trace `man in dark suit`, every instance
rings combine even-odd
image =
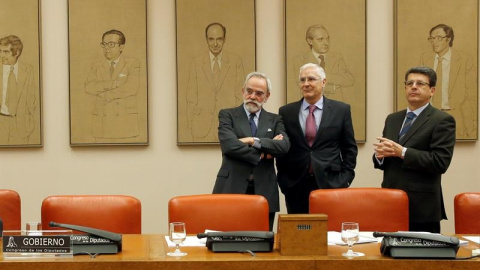
[[[279,211],[279,194],[273,158],[287,153],[290,145],[281,117],[275,114],[267,112],[262,106],[270,96],[271,82],[263,73],[253,72],[247,75],[242,91],[244,103],[240,107],[219,110],[219,122],[218,135],[222,152],[222,164],[218,173],[213,193],[259,194],[264,196],[269,203],[270,221],[270,231],[273,227],[275,213]]]
[[[324,70],[317,64],[309,63],[302,66],[299,73],[300,87],[303,97],[300,101],[288,104],[280,108],[279,113],[282,117],[291,143],[291,147],[287,155],[277,159],[278,180],[281,189],[285,196],[288,213],[309,213],[309,195],[311,191],[322,188],[344,188],[349,187],[354,178],[354,169],[356,165],[357,148],[355,140],[350,108],[349,104],[325,98],[322,93],[326,83],[326,76]]]
[[[408,105],[407,109],[389,115],[386,119],[382,137],[377,138],[380,142],[375,144],[375,153],[373,157],[374,167],[384,171],[382,187],[387,188],[401,189],[408,193],[409,201],[409,213],[410,231],[424,231],[436,233],[440,233],[440,220],[447,219],[444,206],[441,184],[441,174],[445,173],[449,166],[453,155],[455,140],[455,119],[450,115],[430,105],[430,99],[434,96],[437,78],[435,71],[428,67],[414,67],[407,71],[405,77],[405,92]]]

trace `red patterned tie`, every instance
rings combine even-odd
[[[317,107],[314,105],[310,105],[309,108],[309,113],[306,119],[305,135],[308,143],[311,147],[312,146],[316,136],[317,131],[315,117],[313,113]]]

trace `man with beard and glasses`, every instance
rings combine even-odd
[[[257,72],[253,72],[247,75],[242,91],[243,97],[243,104],[234,108],[219,110],[219,121],[218,136],[222,152],[222,164],[217,176],[213,193],[257,194],[265,197],[269,204],[269,210],[270,230],[272,230],[275,217],[275,213],[279,211],[279,194],[273,158],[286,154],[289,150],[290,144],[282,119],[279,115],[265,111],[263,107],[270,95],[271,85],[270,79],[264,74]]]

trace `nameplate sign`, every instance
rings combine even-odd
[[[32,233],[28,231],[5,231],[2,238],[3,258],[23,258],[28,257],[32,258],[53,257],[68,257],[73,256],[73,252],[71,236],[71,231],[65,232],[67,231],[36,231]]]

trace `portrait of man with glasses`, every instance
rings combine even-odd
[[[92,134],[96,142],[107,143],[115,143],[134,142],[139,135],[138,120],[137,95],[139,88],[140,61],[134,58],[125,56],[122,53],[126,45],[126,37],[121,31],[113,29],[104,33],[99,46],[102,50],[105,58],[92,64],[90,72],[85,83],[85,93],[95,96],[95,103],[93,113],[93,121]]]
[[[420,65],[429,67],[436,71],[437,77],[436,93],[431,102],[434,107],[446,112],[454,117],[457,123],[456,135],[458,139],[473,138],[477,138],[477,109],[476,105],[477,97],[477,69],[472,57],[468,54],[453,48],[455,35],[452,27],[445,24],[438,24],[430,29],[427,40],[432,47],[432,51],[424,52],[420,58]]]

